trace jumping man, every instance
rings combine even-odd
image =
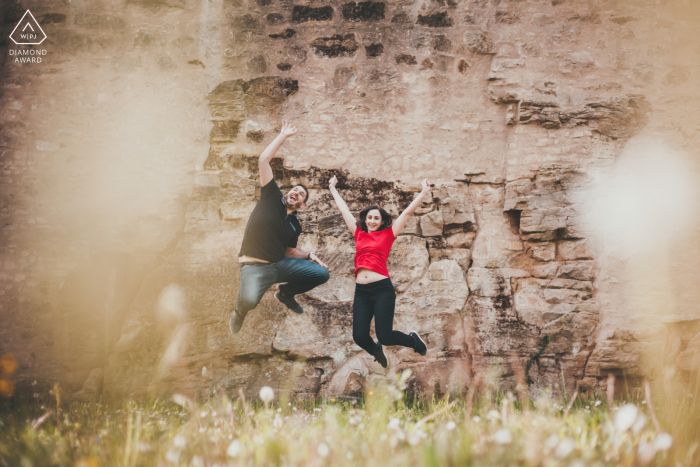
[[[273,173],[270,162],[276,152],[286,139],[296,133],[297,129],[284,121],[280,133],[270,144],[260,156],[259,163],[261,190],[260,198],[248,221],[239,255],[240,271],[239,297],[229,322],[232,334],[237,334],[240,330],[247,313],[257,306],[265,292],[275,283],[282,283],[273,296],[292,311],[299,314],[303,313],[303,309],[293,297],[298,294],[304,293],[328,281],[330,276],[326,265],[312,252],[303,252],[296,248],[302,228],[296,211],[303,209],[309,196],[308,188],[300,184],[293,187],[287,194],[283,195],[273,178]]]

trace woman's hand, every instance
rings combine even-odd
[[[422,182],[422,191],[423,193],[427,193],[430,192],[431,188],[431,186],[428,179],[424,179]]]
[[[297,128],[288,123],[285,119],[283,122],[281,129],[280,134],[286,137],[292,136],[293,135],[297,133]]]
[[[335,175],[330,179],[329,184],[329,189],[333,190],[336,186],[337,183],[337,179]]]

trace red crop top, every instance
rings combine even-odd
[[[387,262],[391,248],[395,240],[393,229],[389,227],[377,232],[364,232],[361,228],[357,227],[354,236],[356,244],[355,265],[354,275],[357,276],[359,268],[365,268],[388,277]]]

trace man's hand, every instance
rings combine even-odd
[[[285,119],[283,122],[281,129],[280,134],[286,137],[292,136],[293,135],[297,133],[297,128],[288,123]]]
[[[422,182],[422,192],[427,193],[431,190],[431,187],[428,179],[424,179]]]
[[[331,190],[335,188],[337,183],[337,179],[335,175],[330,179],[329,184],[329,189],[331,189]]]
[[[329,269],[327,265],[321,261],[315,253],[311,253],[309,259],[311,261],[327,269]]]

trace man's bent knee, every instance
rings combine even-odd
[[[248,299],[239,299],[236,307],[236,311],[244,314],[255,308],[259,303],[259,301],[252,300]]]
[[[322,268],[322,269],[319,273],[319,282],[322,284],[327,282],[330,278],[330,273],[328,269],[324,268]]]

